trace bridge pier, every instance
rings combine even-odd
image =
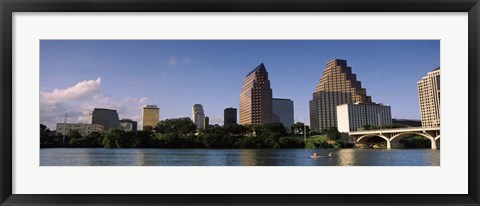
[[[437,145],[435,140],[433,138],[431,141],[431,148],[432,150],[436,150],[437,149]]]
[[[388,138],[387,143],[387,149],[391,149],[391,142]]]

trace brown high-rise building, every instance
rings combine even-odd
[[[160,111],[157,105],[147,105],[143,107],[142,114],[142,128],[146,127],[147,126],[155,127],[159,121],[160,117]]]
[[[421,121],[422,127],[440,127],[440,68],[436,68],[425,76],[421,80],[417,82],[419,98],[420,106],[421,117]]]
[[[337,127],[336,105],[339,105],[349,103],[372,103],[371,97],[366,95],[366,89],[361,87],[361,82],[356,79],[356,75],[352,73],[351,67],[347,66],[347,61],[345,60],[333,59],[326,64],[326,67],[320,80],[316,87],[316,90],[313,94],[313,98],[310,102],[310,120],[311,128],[315,131],[322,131],[331,127]]]
[[[240,106],[239,110],[240,120],[240,124],[244,125],[247,124],[255,124],[272,123],[272,90],[270,87],[270,83],[268,79],[268,73],[263,63],[262,63],[249,73],[246,77],[243,82],[243,86],[240,95]]]

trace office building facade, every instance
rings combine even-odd
[[[200,104],[195,104],[192,108],[192,119],[194,123],[197,127],[197,129],[204,128],[205,128],[205,116],[203,106]]]
[[[379,104],[369,104],[355,103],[353,104],[344,104],[336,106],[338,131],[341,132],[347,133],[351,131],[355,131],[364,130],[366,126],[373,126],[380,129],[385,126],[389,126],[392,124],[391,111],[390,106]]]
[[[421,80],[417,82],[419,98],[421,117],[422,127],[440,127],[440,68],[436,68],[425,76]]]
[[[121,129],[125,131],[137,131],[137,122],[130,119],[123,119],[121,120],[120,121]]]
[[[160,119],[160,109],[156,106],[158,105],[147,105],[143,107],[142,112],[142,126],[143,128],[147,126],[154,127],[156,126]]]
[[[104,131],[104,127],[102,125],[96,124],[73,123],[72,123],[57,123],[56,128],[56,132],[60,134],[70,135],[70,131],[74,131],[75,130],[79,132],[82,136],[85,136],[93,132],[98,132],[100,133]]]
[[[254,69],[249,73],[247,75],[243,81],[243,86],[240,95],[240,109],[239,107],[240,124],[244,125],[249,124],[259,124],[272,123],[272,90],[270,87],[270,82],[268,78],[268,73],[263,63],[262,63]]]
[[[272,101],[272,110],[273,114],[272,121],[274,122],[278,122],[282,123],[285,128],[289,129],[294,123],[294,105],[293,101],[289,99],[273,98]]]
[[[310,119],[311,129],[315,131],[320,132],[333,127],[337,127],[337,117],[336,106],[338,105],[358,102],[359,103],[372,103],[371,97],[367,95],[366,89],[361,87],[361,82],[357,80],[356,75],[352,72],[352,68],[347,65],[347,60],[333,59],[326,64],[326,67],[313,95],[313,99],[309,102],[310,112]]]
[[[235,108],[228,108],[224,109],[224,125],[232,124],[236,124],[237,122],[237,109]]]
[[[203,128],[205,129],[209,127],[209,117],[205,116],[204,121],[204,127]]]
[[[107,131],[111,129],[120,129],[120,125],[119,118],[118,114],[116,110],[100,108],[94,108],[94,110],[89,113],[89,124],[98,124],[103,126],[104,127],[104,131]]]

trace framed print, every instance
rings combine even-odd
[[[358,205],[376,204],[399,205],[478,205],[478,83],[478,1],[335,1],[174,1],[76,1],[64,2],[40,1],[1,1],[2,30],[1,35],[1,165],[1,205],[105,205],[120,204],[143,205],[191,205],[214,204],[265,205]]]

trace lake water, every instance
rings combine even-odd
[[[40,166],[440,166],[440,150],[422,149],[342,149],[338,150],[332,149],[221,149],[118,149],[96,148],[51,148],[47,149],[40,149]],[[326,156],[331,150],[334,154],[335,158],[309,158],[315,151],[321,156]]]

